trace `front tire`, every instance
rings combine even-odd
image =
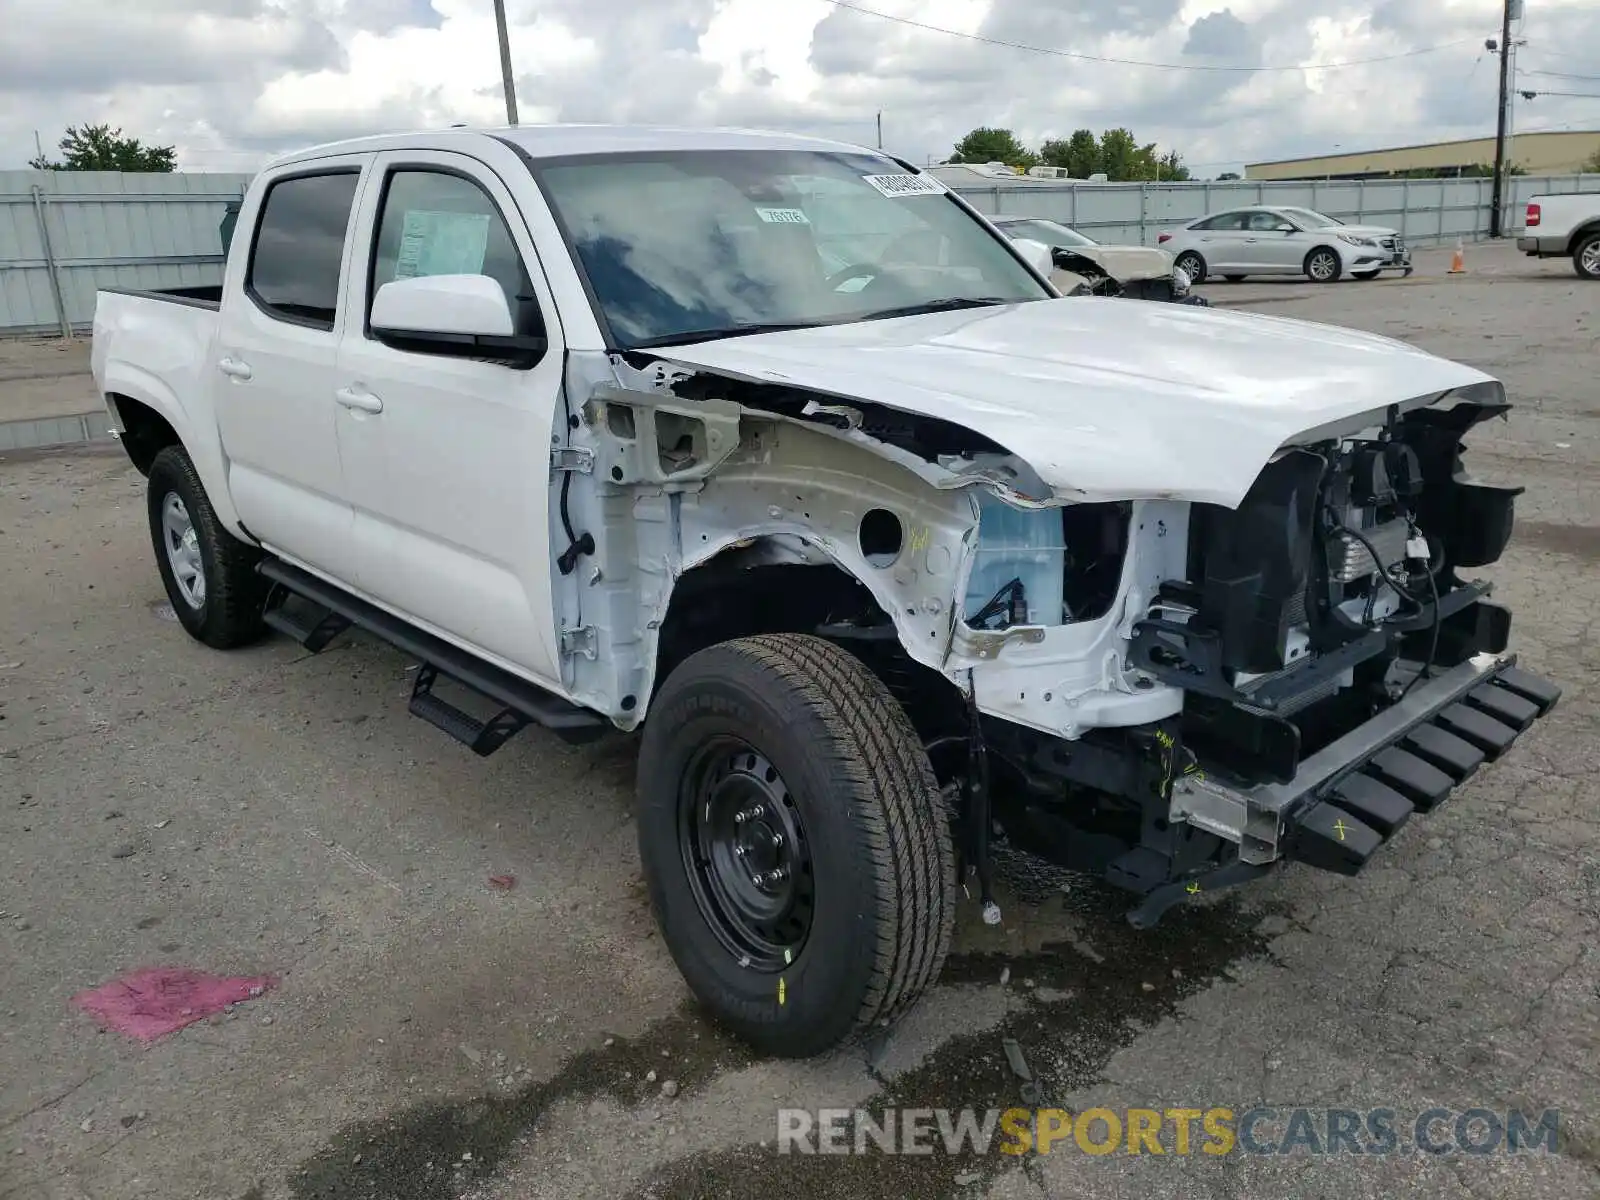
[[[1230,283],[1236,283],[1241,282],[1247,277],[1242,274],[1229,274],[1224,276],[1225,280]]]
[[[1600,279],[1600,230],[1585,236],[1574,249],[1573,260],[1575,271],[1580,277],[1591,280]]]
[[[1319,247],[1310,252],[1304,261],[1303,272],[1315,283],[1333,283],[1339,279],[1343,270],[1342,260],[1337,252],[1327,247]]]
[[[1190,279],[1192,285],[1197,285],[1205,281],[1207,270],[1207,266],[1202,256],[1193,250],[1182,252],[1174,262],[1175,269],[1182,269]]]
[[[639,849],[654,911],[669,950],[692,991],[714,1018],[765,1054],[803,1058],[826,1051],[865,1027],[894,1021],[937,978],[949,946],[955,906],[955,869],[950,827],[928,758],[906,715],[883,684],[859,659],[819,637],[783,634],[738,639],[702,650],[678,665],[662,686],[644,731],[638,767]]]
[[[255,569],[261,552],[233,537],[221,524],[187,452],[177,444],[159,451],[148,472],[147,501],[150,529],[162,582],[178,621],[191,636],[211,647],[225,650],[257,640],[266,630],[261,619],[262,583]]]
[[[1369,270],[1371,271],[1352,272],[1352,278],[1361,281],[1370,281],[1377,278],[1380,273],[1380,269]]]

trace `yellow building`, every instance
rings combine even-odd
[[[1351,179],[1380,178],[1418,170],[1436,171],[1442,174],[1473,174],[1495,162],[1495,138],[1489,137],[1287,160],[1247,164],[1243,176],[1249,180]],[[1528,133],[1513,136],[1507,152],[1507,159],[1530,175],[1578,174],[1600,149],[1600,130]]]

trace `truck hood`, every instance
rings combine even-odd
[[[1424,403],[1452,389],[1495,382],[1477,371],[1378,335],[1265,315],[1100,298],[1065,298],[722,339],[651,351],[669,362],[742,380],[813,391],[955,423],[996,442],[1027,463],[1062,500],[1177,499],[1235,507],[1276,451],[1310,432],[1397,404]]]

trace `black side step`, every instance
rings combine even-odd
[[[286,604],[294,598],[294,594],[282,584],[274,582],[268,591],[262,614],[262,621],[271,628],[297,642],[313,654],[318,653],[352,625],[350,619],[312,601],[303,601],[302,605],[306,611],[303,615],[289,610]]]
[[[259,563],[258,572],[279,587],[368,632],[421,662],[410,711],[484,754],[490,753],[529,722],[551,730],[569,742],[580,743],[597,739],[612,727],[604,718],[476,657],[345,591],[287,563],[268,558]],[[442,675],[500,705],[502,712],[484,723],[433,694],[433,685]],[[264,614],[269,626],[281,627]],[[304,629],[303,623],[295,622],[293,629]],[[274,610],[281,612],[281,600]]]
[[[487,756],[529,723],[529,717],[523,713],[506,707],[487,720],[480,720],[449,702],[432,690],[440,676],[434,665],[424,663],[419,666],[409,707],[411,714],[428,722],[467,746],[480,756]]]

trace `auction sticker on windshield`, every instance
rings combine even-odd
[[[945,190],[942,184],[924,175],[903,174],[865,175],[863,180],[884,196],[894,198],[927,194],[942,194]]]
[[[756,211],[760,220],[766,223],[783,224],[797,224],[802,225],[811,223],[804,211],[796,208],[782,208],[758,207]]]

